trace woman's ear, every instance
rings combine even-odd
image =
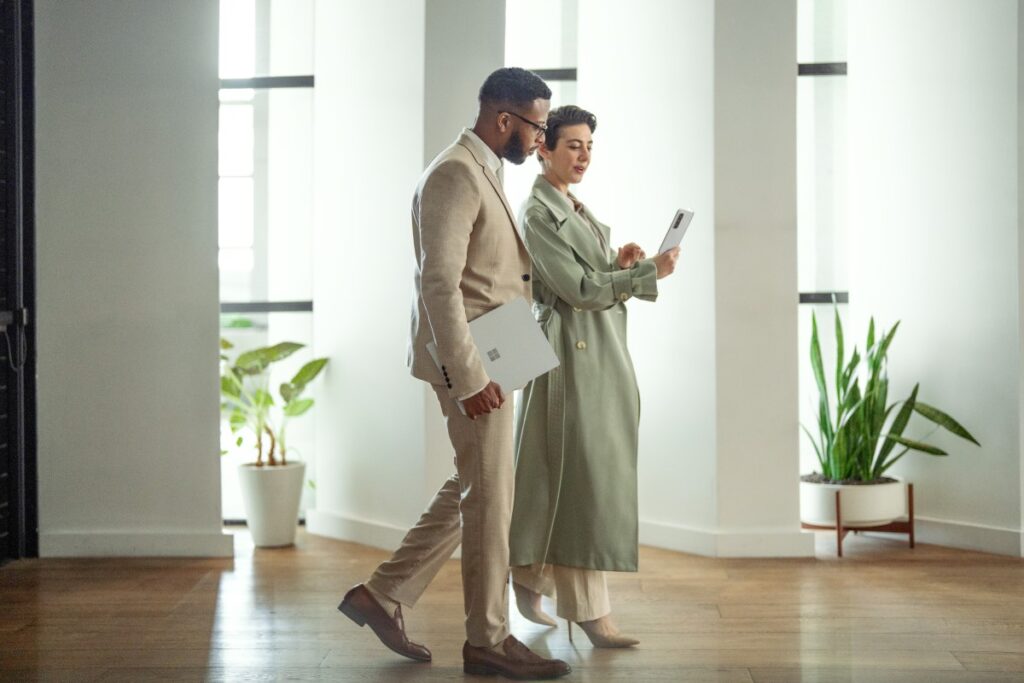
[[[549,161],[552,153],[547,147],[545,142],[538,146],[537,151],[538,154],[544,162]]]

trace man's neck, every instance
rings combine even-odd
[[[475,134],[490,148],[499,159],[502,159],[502,151],[497,141],[483,129],[479,122],[471,129]]]

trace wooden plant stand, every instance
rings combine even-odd
[[[841,493],[838,489],[835,494],[836,526],[826,526],[801,523],[801,529],[820,530],[835,530],[837,534],[837,551],[838,557],[843,557],[843,540],[850,531],[857,533],[866,531],[896,533],[906,533],[909,537],[909,546],[912,550],[915,546],[914,509],[913,484],[907,484],[908,505],[908,520],[897,520],[886,524],[867,527],[859,527],[847,528],[842,525],[841,506]]]

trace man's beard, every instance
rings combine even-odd
[[[513,164],[520,165],[525,161],[528,155],[523,146],[521,138],[517,135],[513,135],[508,141],[504,147],[502,156]]]

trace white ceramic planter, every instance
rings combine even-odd
[[[840,490],[842,526],[850,528],[874,526],[887,524],[907,514],[906,483],[898,478],[895,482],[865,485],[850,485],[800,482],[800,503],[801,519],[804,523],[822,526],[836,526],[836,491]]]
[[[255,545],[261,547],[277,547],[293,545],[297,527],[299,505],[304,481],[305,463],[298,462],[280,466],[269,466],[257,467],[251,464],[241,465],[238,473],[248,525]]]

